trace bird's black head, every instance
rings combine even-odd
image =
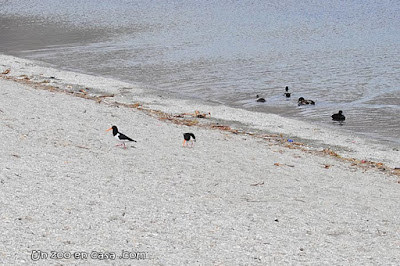
[[[184,133],[183,135],[185,140],[188,141],[190,140],[191,137],[195,142],[196,140],[195,135],[192,133]]]
[[[297,100],[299,101],[303,101],[306,100],[302,97],[301,97]]]
[[[343,113],[342,110],[338,110],[340,111],[337,113],[341,115]]]
[[[115,136],[118,132],[118,128],[115,126],[113,126],[111,127],[105,131],[113,130],[113,135]]]
[[[286,86],[285,90],[287,93],[289,89],[288,86]]]

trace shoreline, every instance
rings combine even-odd
[[[352,132],[343,131],[339,128],[333,133],[331,128],[325,128],[321,126],[298,120],[290,119],[273,114],[269,114],[250,111],[218,105],[199,104],[190,100],[169,99],[161,96],[147,95],[145,91],[129,83],[118,81],[113,79],[61,70],[50,67],[45,63],[0,54],[0,75],[4,78],[33,85],[44,85],[43,89],[56,90],[72,94],[76,96],[100,101],[104,100],[103,103],[121,105],[127,107],[150,111],[159,116],[164,120],[180,120],[173,116],[184,114],[192,114],[197,110],[205,114],[211,113],[208,117],[209,127],[219,128],[251,135],[258,135],[258,137],[264,137],[279,135],[279,142],[285,144],[287,138],[312,150],[322,152],[326,150],[332,151],[337,157],[360,164],[361,161],[382,164],[393,170],[400,167],[400,146],[395,143],[384,143],[380,141],[367,139]],[[191,117],[197,121],[188,122],[187,125],[196,125],[203,120]],[[6,75],[2,74],[6,69],[14,69]],[[185,121],[192,116],[183,116]],[[399,156],[393,156],[396,152]]]
[[[10,72],[0,77],[0,119],[2,130],[0,162],[0,203],[0,215],[4,231],[2,236],[0,262],[5,265],[25,265],[32,261],[33,250],[48,254],[52,251],[97,255],[86,259],[64,258],[57,260],[42,258],[39,262],[48,265],[70,264],[85,265],[128,265],[134,261],[120,258],[99,260],[99,254],[120,254],[121,250],[145,256],[140,265],[239,265],[272,265],[293,264],[322,265],[400,264],[398,189],[398,177],[367,163],[360,164],[338,158],[355,151],[339,153],[327,149],[325,155],[318,141],[324,135],[323,128],[310,142],[315,141],[315,148],[297,141],[289,144],[283,132],[293,132],[308,125],[270,115],[261,116],[219,106],[183,105],[178,101],[153,99],[139,96],[133,100],[119,94],[127,84],[112,80],[38,66],[30,61],[8,57]],[[115,139],[106,129],[113,124],[138,142],[125,149],[115,146]],[[182,135],[185,131],[195,133],[197,141],[194,148],[182,148]],[[174,117],[195,110],[212,113],[208,118]],[[238,129],[249,116],[257,120],[242,131]],[[256,128],[254,124],[268,117],[267,121]],[[389,154],[372,151],[374,157]],[[236,122],[227,128],[226,120]],[[305,136],[310,133],[301,131],[298,135]],[[249,129],[261,129],[252,134]],[[270,133],[262,131],[271,126]]]

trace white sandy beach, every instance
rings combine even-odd
[[[189,127],[161,121],[139,110],[89,100],[58,92],[46,91],[5,79],[5,74],[0,80],[1,159],[0,164],[0,218],[1,224],[0,265],[400,265],[400,218],[398,177],[375,169],[364,169],[330,156],[324,156],[286,147],[254,137],[193,126]],[[394,168],[400,165],[400,151],[344,133],[270,115],[253,113],[220,106],[207,106],[180,101],[152,98],[131,85],[108,79],[58,70],[22,59],[0,55],[0,73],[9,68],[11,72],[6,76],[56,77],[60,84],[72,84],[117,94],[112,100],[133,102],[120,93],[127,87],[137,95],[136,101],[144,102],[147,107],[170,113],[190,112],[194,110],[211,111],[212,119],[239,122],[253,128],[305,140],[312,145],[331,146],[338,149],[339,154],[361,160],[373,160]],[[85,252],[90,255],[87,259],[42,259],[36,262],[31,259],[32,250],[67,252]],[[120,131],[138,141],[126,149],[115,147],[116,141],[110,132],[104,131],[112,125],[117,125]],[[193,148],[182,148],[182,134],[186,132],[193,132],[198,140]],[[117,253],[117,259],[100,260],[89,258],[92,251]],[[133,252],[145,252],[146,259],[119,259],[122,250]]]

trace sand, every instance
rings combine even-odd
[[[206,106],[191,102],[151,97],[135,86],[118,81],[54,69],[47,65],[8,56],[0,55],[0,73],[10,67],[11,72],[0,79],[0,119],[1,125],[0,148],[0,218],[1,224],[0,265],[400,265],[400,218],[398,177],[380,169],[363,168],[333,156],[326,156],[313,152],[327,147],[336,148],[341,156],[382,162],[389,167],[399,166],[399,151],[348,134],[270,115],[253,113],[221,106]],[[148,107],[172,113],[200,110],[212,112],[212,121],[233,121],[250,130],[265,130],[271,133],[281,133],[306,143],[303,149],[292,149],[279,142],[197,126],[192,127],[161,121],[140,110],[114,105],[111,101],[142,102]],[[118,95],[100,103],[58,91],[48,91],[5,78],[21,78],[26,74],[32,81],[54,77],[48,84],[68,89],[90,88],[93,93],[114,93]],[[116,124],[120,131],[138,141],[125,149],[115,146],[116,142],[111,133],[104,130]],[[193,132],[198,140],[193,148],[181,147],[184,132]],[[73,257],[61,259],[50,258],[54,250],[60,255]],[[119,258],[123,250],[131,253],[132,259]],[[99,252],[105,253],[116,259],[98,259]],[[35,261],[38,250],[50,256]],[[126,97],[122,92],[128,88],[134,99]],[[84,259],[72,258],[81,254],[89,256]]]

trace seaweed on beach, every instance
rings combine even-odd
[[[11,69],[7,69],[3,71],[2,74],[5,75],[9,74],[11,71]]]
[[[205,127],[211,129],[215,129],[229,132],[233,134],[239,134],[252,136],[270,142],[274,140],[276,144],[268,144],[271,145],[280,145],[290,149],[297,149],[307,153],[315,153],[333,157],[341,161],[350,163],[350,165],[366,170],[373,169],[377,169],[383,172],[400,177],[400,168],[389,168],[384,163],[343,157],[336,152],[330,149],[324,149],[321,151],[315,151],[308,149],[302,142],[287,142],[287,140],[283,138],[283,134],[269,134],[255,133],[234,129],[227,125],[223,125],[212,123],[201,123],[197,118],[206,118],[210,116],[210,113],[201,113],[197,110],[193,113],[169,114],[159,110],[155,110],[144,107],[142,103],[138,102],[134,103],[123,103],[115,101],[114,102],[106,101],[105,99],[114,97],[114,94],[106,94],[100,95],[90,94],[85,90],[81,89],[74,91],[72,85],[67,85],[63,88],[54,85],[47,79],[43,79],[33,80],[33,78],[26,75],[22,75],[19,77],[15,77],[7,75],[12,70],[8,69],[0,74],[0,78],[28,85],[36,89],[47,90],[47,91],[65,93],[74,96],[86,99],[93,100],[97,102],[119,107],[132,108],[139,110],[162,121],[168,121],[178,125]],[[276,162],[275,166],[281,166],[282,164]],[[324,165],[325,168],[330,168],[330,165]],[[294,167],[291,164],[286,166]],[[193,118],[188,118],[187,116],[191,116]]]
[[[238,130],[233,129],[229,126],[225,125],[214,124],[210,124],[209,127],[213,129],[217,129],[221,130],[226,131],[237,134],[238,132]]]
[[[196,110],[192,113],[183,113],[174,115],[175,118],[183,118],[187,116],[189,116],[197,118],[208,118],[206,117],[211,116],[211,113],[210,112],[202,113],[200,111]]]

